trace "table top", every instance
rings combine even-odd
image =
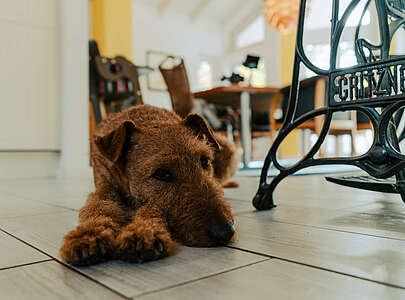
[[[206,90],[200,91],[193,93],[194,97],[201,97],[207,95],[217,94],[224,93],[239,93],[247,91],[248,92],[252,93],[273,94],[277,93],[280,89],[276,87],[259,87],[245,86],[235,85],[231,85],[229,86],[221,86]]]
[[[249,86],[231,85],[229,86],[223,86],[217,87],[207,90],[197,92],[193,93],[194,97],[197,98],[203,99],[209,103],[217,105],[228,106],[232,107],[237,109],[240,108],[240,94],[243,92],[249,92],[250,96],[251,104],[250,103],[251,108],[255,110],[266,111],[270,108],[271,101],[280,89],[275,87],[264,87],[260,88]]]

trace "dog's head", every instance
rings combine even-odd
[[[214,176],[213,161],[216,153],[221,147],[215,138],[209,126],[203,118],[196,114],[190,114],[184,120],[174,121],[152,120],[138,124],[131,120],[126,120],[116,124],[112,130],[106,135],[96,138],[95,143],[101,154],[107,158],[116,168],[121,170],[124,175],[127,187],[127,191],[137,205],[153,205],[161,209],[173,237],[183,244],[191,246],[207,246],[224,245],[230,242],[234,234],[234,222],[230,207],[223,197],[222,188]]]

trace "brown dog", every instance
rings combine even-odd
[[[224,138],[214,135],[204,119],[196,114],[190,114],[183,120],[173,112],[145,105],[139,105],[121,113],[113,114],[99,124],[93,140],[93,149],[91,157],[94,170],[95,192],[89,195],[87,202],[79,214],[79,225],[65,236],[60,255],[65,262],[75,265],[90,265],[113,258],[136,262],[142,262],[157,259],[174,253],[177,247],[176,241],[189,246],[214,246],[228,244],[234,235],[233,217],[228,203],[224,200],[221,185],[233,175],[236,169],[236,163],[233,145]]]

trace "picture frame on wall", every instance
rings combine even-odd
[[[159,51],[148,50],[146,53],[146,63],[147,65],[155,70],[155,72],[150,72],[152,73],[147,74],[147,87],[149,90],[156,91],[167,91],[167,87],[161,74],[159,70],[159,65],[165,60],[167,56],[174,56],[171,54]]]

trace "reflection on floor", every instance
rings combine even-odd
[[[230,247],[204,249],[183,247],[177,255],[160,261],[140,265],[114,261],[88,268],[71,268],[60,263],[58,253],[61,239],[65,232],[76,224],[78,210],[85,200],[87,193],[93,189],[91,179],[69,180],[44,179],[0,180],[0,288],[3,299],[126,299],[130,298],[151,299],[358,299],[405,299],[405,206],[398,196],[355,190],[327,183],[321,175],[291,177],[283,181],[274,193],[278,207],[272,211],[256,212],[251,205],[251,200],[256,190],[258,182],[258,177],[239,177],[240,188],[226,190],[225,194],[231,205],[236,216],[238,235],[237,241]]]
[[[332,174],[354,172],[358,173],[361,169],[357,167],[350,165],[320,165],[318,166],[313,166],[302,169],[293,174],[292,176],[299,175],[329,174]],[[252,161],[248,163],[249,168],[244,168],[242,163],[239,164],[239,169],[236,175],[243,177],[257,177],[261,175],[262,168],[265,161]],[[284,159],[278,159],[279,164],[284,167],[288,167],[292,166],[297,163],[301,159],[297,158],[288,158]],[[279,170],[273,165],[271,165],[266,176],[270,177],[274,177],[279,174]]]

